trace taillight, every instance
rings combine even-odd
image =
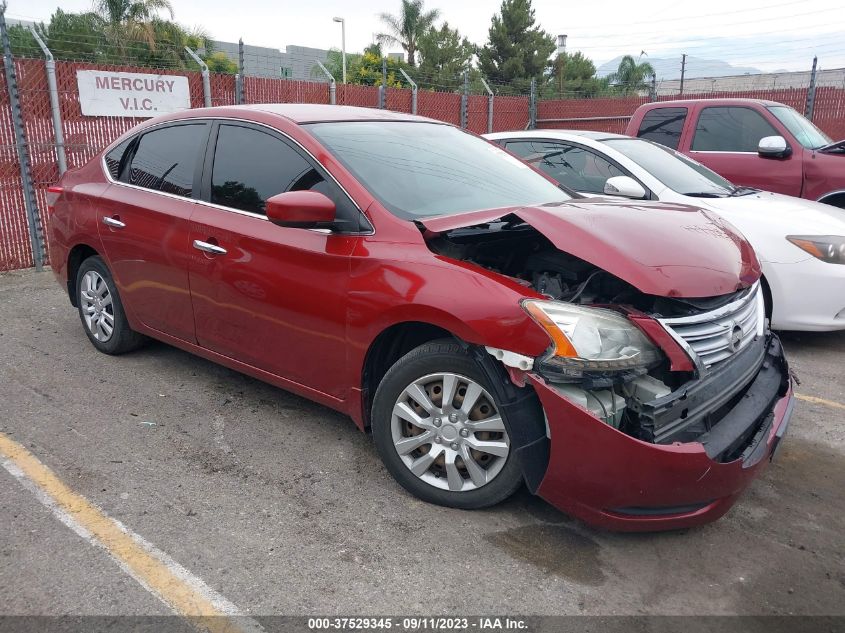
[[[46,191],[46,200],[48,213],[53,213],[55,205],[58,199],[63,192],[63,187],[56,185],[49,187]]]

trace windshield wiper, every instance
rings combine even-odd
[[[754,188],[746,187],[734,187],[733,191],[730,193],[730,197],[736,197],[754,194],[759,192],[759,190]]]
[[[725,197],[729,194],[722,194],[711,192],[686,192],[682,195],[693,197],[704,198],[720,198]]]

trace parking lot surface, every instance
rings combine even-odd
[[[246,614],[776,614],[845,614],[845,333],[784,335],[790,361],[801,381],[795,415],[777,458],[725,518],[705,527],[668,533],[628,535],[595,531],[524,492],[504,504],[485,511],[467,512],[426,505],[403,491],[381,466],[370,439],[340,414],[158,342],[121,358],[99,354],[87,341],[74,310],[50,273],[26,271],[0,276],[0,433],[27,449],[70,489],[168,556]],[[67,527],[7,470],[0,469],[0,614],[165,614],[170,610],[101,549]]]

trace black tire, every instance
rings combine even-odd
[[[474,489],[463,491],[444,490],[427,483],[412,473],[403,461],[394,445],[391,424],[394,406],[406,387],[422,377],[440,372],[447,372],[461,375],[478,383],[492,398],[499,415],[507,422],[501,403],[496,401],[496,395],[500,390],[490,384],[487,375],[464,347],[452,339],[443,339],[427,343],[406,354],[390,368],[378,386],[374,399],[371,420],[371,429],[377,450],[385,466],[398,483],[415,496],[429,503],[461,509],[478,509],[498,504],[514,494],[522,486],[523,476],[517,459],[512,449],[505,459],[505,464],[492,480]]]
[[[76,298],[79,316],[85,332],[91,342],[97,350],[110,355],[119,355],[137,349],[145,343],[146,338],[130,328],[115,282],[107,266],[99,256],[91,256],[82,262],[77,272],[76,283]],[[88,273],[96,273],[105,285],[112,302],[99,310],[106,316],[110,315],[113,322],[113,328],[107,339],[101,340],[96,336],[89,325],[85,312],[89,303],[86,298],[85,278]]]

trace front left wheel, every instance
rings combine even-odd
[[[453,341],[440,340],[425,344],[406,354],[385,375],[375,394],[372,416],[372,432],[377,449],[386,467],[398,482],[411,493],[428,502],[456,508],[473,509],[495,505],[512,495],[522,485],[522,473],[513,454],[503,414],[495,396],[496,391],[485,374],[462,346]]]
[[[140,347],[144,342],[144,337],[130,328],[114,279],[104,262],[99,256],[92,256],[83,261],[77,273],[76,286],[78,311],[86,334],[91,342],[99,351],[114,355],[125,353]]]

